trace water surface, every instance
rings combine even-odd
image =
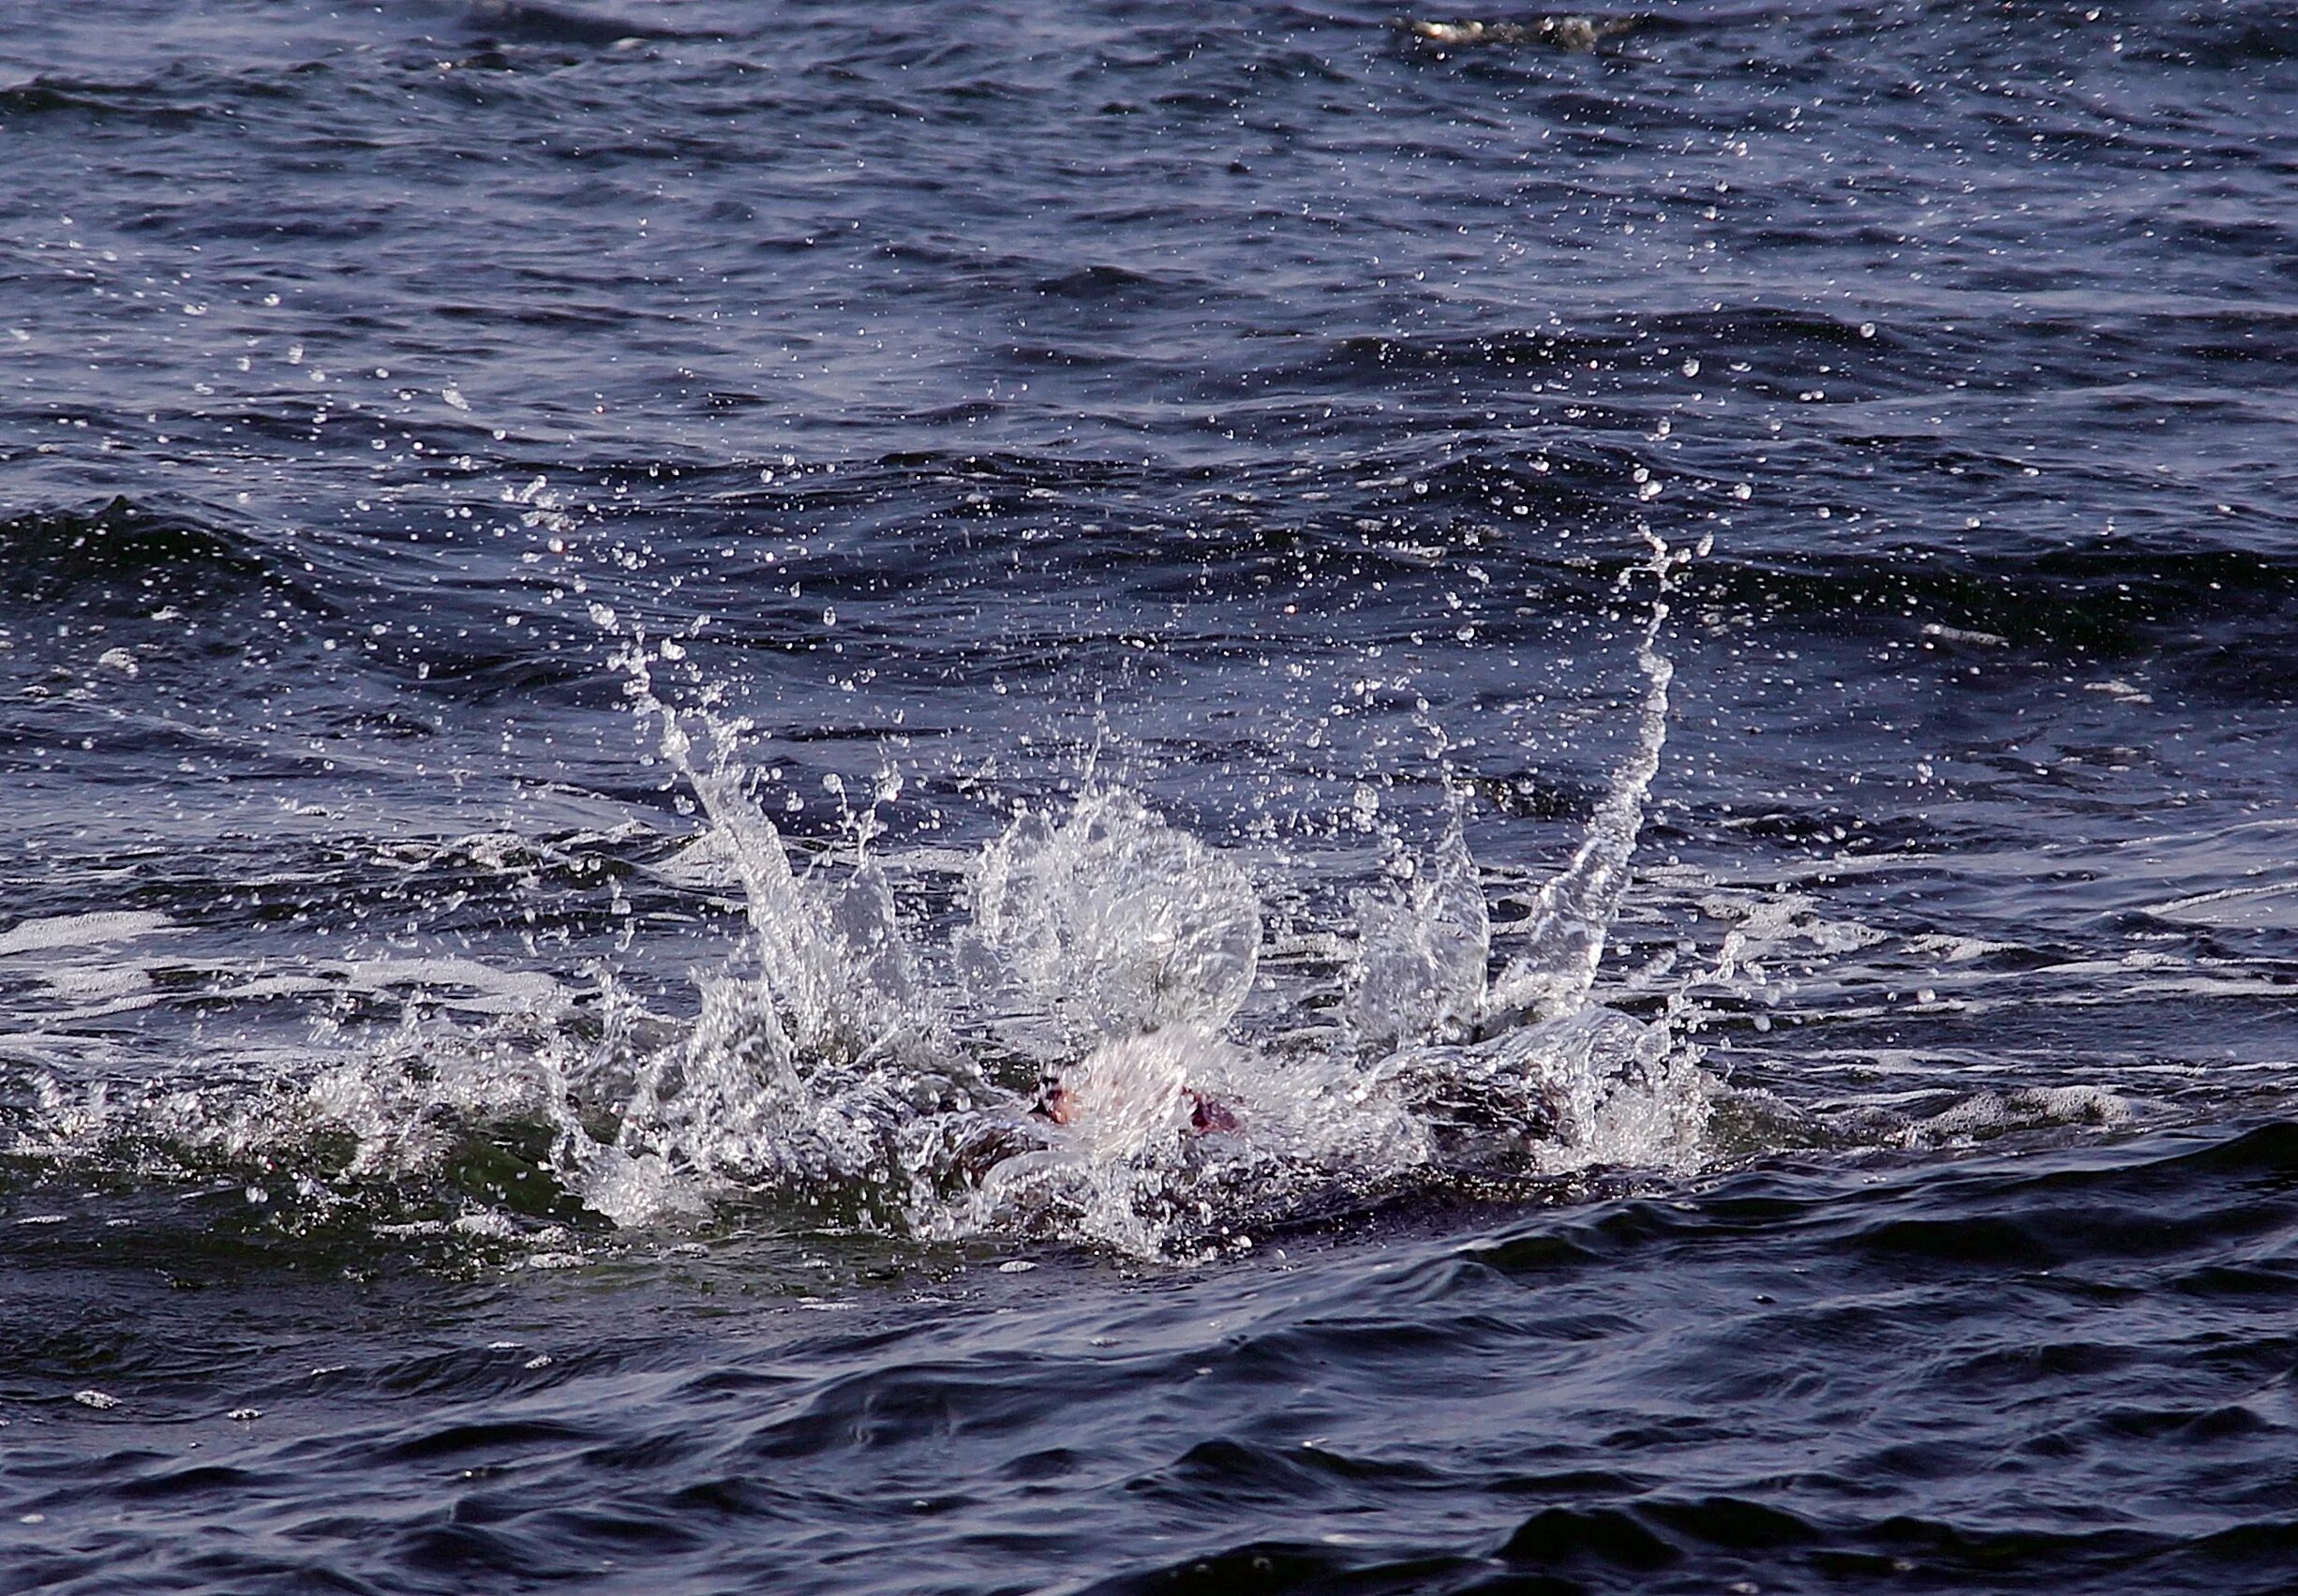
[[[1666,5],[1579,28],[1344,5],[116,4],[0,19],[0,1590],[2280,1590],[2298,1541],[2292,1407],[2298,926],[2291,362],[2298,27],[2265,5]]]

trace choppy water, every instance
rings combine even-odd
[[[1675,5],[1588,21],[1283,5],[108,4],[0,12],[0,1590],[2287,1590],[2298,1544],[2298,528],[2293,500],[2298,23],[2264,4]]]

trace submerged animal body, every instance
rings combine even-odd
[[[1251,1137],[1301,1111],[1301,1104],[1285,1102],[1287,1068],[1205,1033],[1175,1027],[1106,1041],[1046,1084],[1032,1114],[1085,1149],[1103,1154],[1204,1136]],[[1502,1041],[1406,1049],[1374,1064],[1321,1071],[1314,1096],[1384,1104],[1430,1132],[1432,1154],[1440,1158],[1500,1147],[1519,1151],[1537,1141],[1568,1140],[1578,1128],[1568,1096],[1540,1067],[1536,1053]]]
[[[1119,1146],[1159,1137],[1236,1131],[1240,1126],[1234,1107],[1208,1088],[1203,1078],[1231,1049],[1216,1038],[1184,1028],[1171,1028],[1105,1041],[1046,1087],[1038,1107],[1046,1119],[1096,1145]]]
[[[1276,1056],[1194,1028],[1171,1027],[1104,1040],[1049,1083],[1032,1113],[1004,1113],[993,1136],[978,1141],[951,1204],[952,1235],[994,1231],[1093,1242],[1142,1256],[1203,1256],[1259,1232],[1425,1190],[1532,1196],[1603,1168],[1681,1168],[1695,1164],[1707,1117],[1708,1083],[1668,1030],[1599,1005],[1471,1041],[1414,1043],[1373,1058],[1316,1050]]]

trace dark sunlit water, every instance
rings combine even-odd
[[[2298,1550],[2298,22],[2262,3],[1681,5],[1585,18],[1306,5],[108,3],[0,11],[0,1591],[2287,1591]]]

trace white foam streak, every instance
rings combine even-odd
[[[0,956],[19,955],[29,952],[87,947],[180,931],[162,915],[148,911],[102,911],[84,914],[24,919],[0,935]]]

